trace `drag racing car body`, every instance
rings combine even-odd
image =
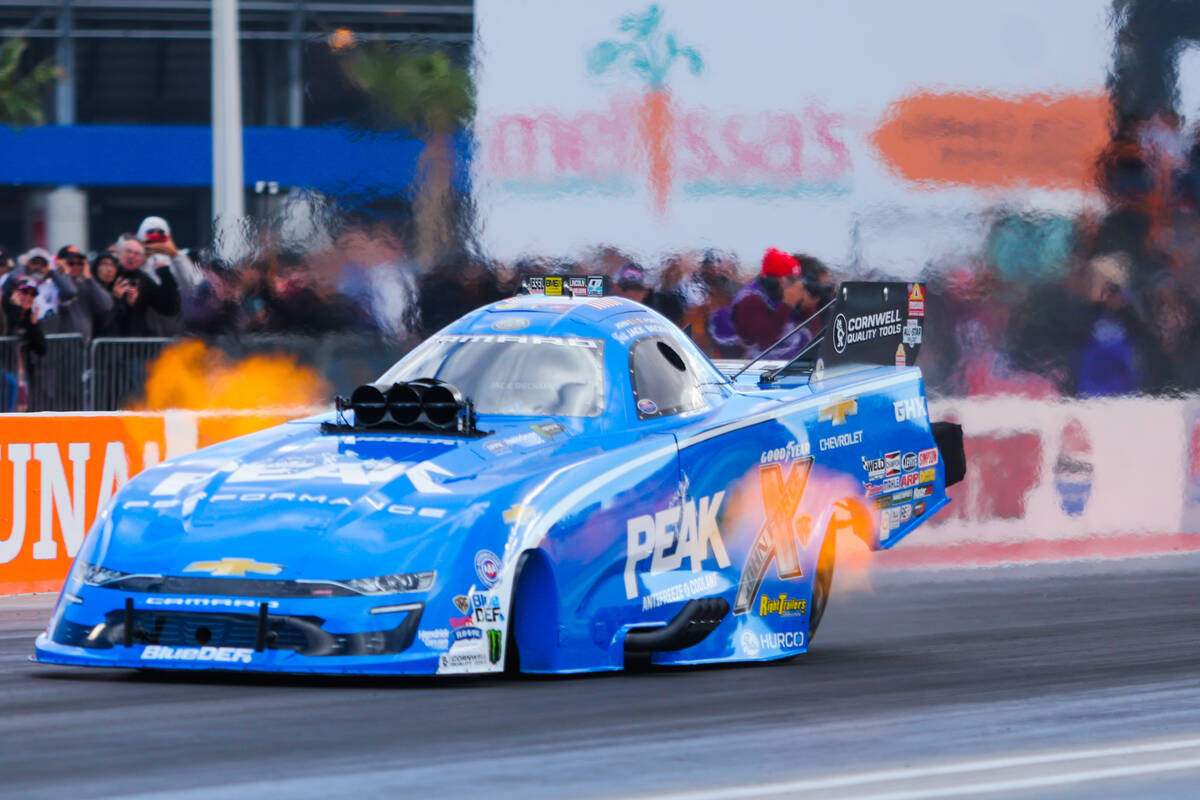
[[[632,651],[665,665],[773,660],[805,652],[827,601],[838,532],[848,532],[874,550],[892,547],[946,504],[945,483],[961,476],[961,430],[930,425],[920,371],[913,366],[924,311],[920,284],[844,284],[818,360],[734,365],[722,373],[677,327],[641,305],[617,297],[524,295],[475,310],[439,332],[330,414],[285,424],[171,460],[135,476],[100,514],[86,538],[35,655],[40,662],[113,667],[395,674],[524,672],[565,673],[621,669]]]

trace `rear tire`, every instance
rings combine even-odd
[[[836,535],[833,531],[827,531],[819,554],[817,571],[813,581],[812,599],[810,611],[810,627],[808,637],[810,644],[817,631],[825,611],[831,591],[835,561]]]

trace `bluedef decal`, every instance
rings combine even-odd
[[[651,559],[650,574],[660,574],[679,569],[685,561],[689,561],[692,572],[699,572],[711,553],[721,568],[731,565],[717,521],[717,515],[726,493],[722,491],[710,497],[687,501],[681,505],[673,505],[652,515],[643,515],[627,520],[627,554],[624,575],[626,598],[633,599],[639,596],[636,567],[647,558]]]
[[[140,656],[142,660],[200,661],[205,662],[232,663],[251,663],[254,650],[249,648],[215,647],[174,647],[158,645],[149,645],[144,647]]]
[[[759,467],[759,471],[765,520],[750,549],[742,572],[734,605],[734,614],[743,614],[750,610],[770,564],[774,559],[780,579],[793,579],[803,577],[797,544],[797,536],[806,547],[811,530],[803,523],[798,531],[793,521],[806,487],[814,459],[810,457],[792,462],[785,477],[781,464],[773,464]]]

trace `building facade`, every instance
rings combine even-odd
[[[27,65],[53,58],[63,76],[45,93],[46,126],[0,129],[0,246],[103,246],[151,212],[169,218],[181,245],[203,245],[211,238],[211,2],[207,0],[30,0],[0,3],[0,35],[28,40]],[[348,45],[372,41],[417,43],[442,47],[463,64],[469,58],[474,25],[471,1],[383,2],[379,0],[239,0],[244,167],[248,212],[268,210],[273,198],[294,188],[315,189],[353,202],[367,197],[400,215],[421,147],[419,141],[372,124],[367,98],[345,78],[339,63]]]

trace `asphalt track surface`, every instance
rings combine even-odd
[[[808,656],[768,665],[529,680],[329,680],[169,676],[51,667],[27,662],[33,637],[47,615],[46,600],[0,600],[0,795],[7,797],[511,797],[677,796],[691,800],[750,797],[899,798],[961,797],[1200,798],[1200,554],[1145,559],[960,570],[873,570],[870,591],[839,581],[821,632]]]

